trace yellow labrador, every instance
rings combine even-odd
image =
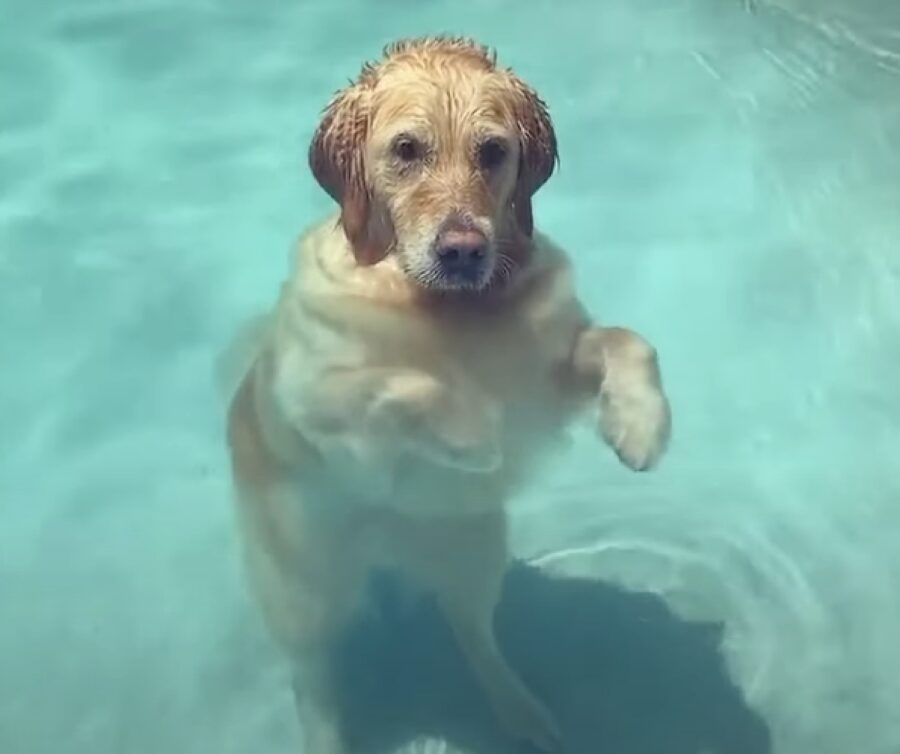
[[[340,212],[312,227],[299,241],[296,261],[229,409],[229,439],[249,574],[271,630],[293,659],[297,700],[309,754],[339,754],[346,750],[335,716],[326,656],[329,643],[358,606],[363,580],[373,564],[396,567],[433,592],[500,720],[513,735],[553,751],[560,737],[551,715],[507,665],[494,639],[492,618],[507,560],[504,504],[531,477],[578,412],[594,407],[602,434],[624,463],[637,470],[651,467],[667,444],[671,419],[653,348],[632,331],[594,326],[575,295],[565,254],[533,227],[531,198],[552,173],[557,158],[555,134],[545,106],[532,89],[510,71],[499,67],[487,49],[465,39],[428,38],[398,42],[329,103],[309,150],[314,177],[340,206]]]

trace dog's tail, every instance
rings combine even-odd
[[[230,402],[242,381],[255,362],[263,346],[272,314],[266,313],[248,319],[239,326],[235,334],[217,358],[214,367],[214,377],[219,395],[226,403]]]

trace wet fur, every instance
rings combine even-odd
[[[251,361],[230,404],[228,434],[248,571],[270,628],[294,662],[297,696],[308,752],[338,754],[346,751],[333,703],[326,657],[330,642],[358,608],[365,575],[375,564],[393,566],[435,593],[464,653],[509,732],[552,751],[560,739],[551,715],[508,667],[494,640],[492,618],[507,560],[505,503],[532,478],[575,416],[592,407],[599,412],[600,431],[623,461],[634,468],[649,468],[664,449],[669,431],[669,413],[652,347],[630,330],[594,327],[575,295],[565,254],[533,227],[531,199],[556,165],[556,141],[546,109],[535,93],[509,71],[499,69],[486,49],[465,40],[429,39],[398,43],[328,105],[309,152],[312,172],[341,210],[316,224],[299,241],[295,263],[271,316],[257,322]],[[444,291],[422,278],[431,236],[449,212],[464,213],[487,230],[496,256],[493,277],[482,291]],[[384,146],[400,123],[431,141],[431,161],[415,181],[394,172]],[[488,177],[472,169],[472,142],[484,131],[510,139],[510,161]]]

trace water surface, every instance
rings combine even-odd
[[[536,200],[537,223],[573,253],[583,296],[600,320],[635,326],[658,345],[677,428],[666,463],[652,475],[632,475],[584,430],[541,487],[517,503],[514,526],[517,550],[558,574],[585,575],[660,595],[684,618],[723,621],[726,665],[750,706],[768,722],[778,754],[897,754],[900,745],[900,333],[900,4],[870,0],[677,0],[410,2],[100,1],[0,0],[0,640],[0,750],[11,754],[290,751],[297,736],[284,672],[243,590],[232,528],[220,406],[211,378],[213,358],[238,322],[272,302],[294,236],[330,206],[305,168],[305,148],[322,105],[383,43],[402,35],[447,31],[476,35],[537,87],[552,108],[561,147],[561,169]]]

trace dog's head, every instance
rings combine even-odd
[[[365,66],[357,80],[334,97],[324,114],[310,146],[310,168],[320,184],[341,206],[341,222],[358,262],[369,266],[394,253],[406,274],[419,286],[439,290],[480,290],[513,271],[533,231],[531,197],[550,176],[557,160],[556,138],[546,107],[533,90],[510,71],[498,68],[490,51],[466,39],[429,38],[399,42],[388,47],[379,63]]]

